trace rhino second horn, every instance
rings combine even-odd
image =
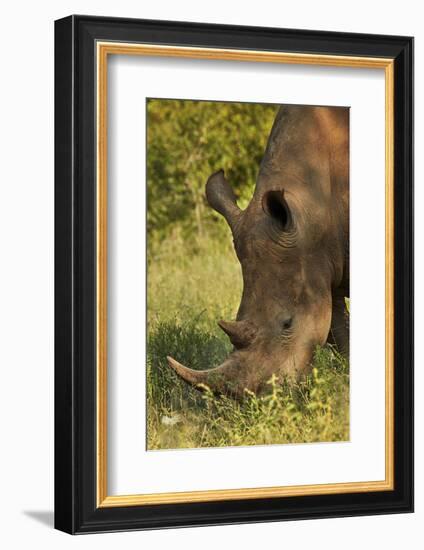
[[[253,323],[245,320],[243,321],[224,321],[222,320],[217,323],[223,331],[228,335],[231,342],[236,349],[244,348],[249,346],[254,340],[257,332],[257,330]]]

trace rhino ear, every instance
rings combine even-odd
[[[262,198],[262,207],[264,212],[283,230],[287,230],[291,223],[291,215],[290,210],[284,197],[284,190],[272,190],[265,193]]]
[[[219,171],[211,175],[208,180],[206,186],[206,195],[209,205],[218,212],[224,216],[233,231],[235,224],[241,213],[241,210],[237,207],[236,198],[231,187],[225,178],[223,169]]]

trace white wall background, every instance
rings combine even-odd
[[[424,478],[422,465],[424,457],[424,402],[420,391],[424,383],[422,334],[424,329],[424,292],[418,283],[416,290],[416,465],[416,514],[404,515],[295,522],[72,537],[52,530],[53,482],[53,20],[72,13],[314,29],[413,35],[416,39],[416,205],[424,201],[422,152],[424,145],[423,123],[424,71],[424,33],[420,3],[412,0],[376,2],[357,0],[353,2],[300,0],[285,3],[268,0],[257,2],[218,0],[207,2],[192,0],[158,0],[144,3],[127,0],[43,1],[33,2],[16,0],[2,8],[0,102],[0,365],[2,376],[0,387],[0,543],[5,548],[84,548],[141,547],[184,549],[225,547],[254,548],[266,545],[291,548],[348,549],[383,547],[387,550],[401,547],[422,548],[424,515]],[[416,281],[424,281],[424,216],[416,216]]]

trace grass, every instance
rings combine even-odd
[[[202,393],[184,383],[167,365],[166,356],[170,355],[192,368],[205,368],[219,364],[232,349],[228,339],[216,324],[219,319],[234,319],[242,292],[240,267],[231,246],[217,241],[198,241],[187,243],[177,234],[152,247],[154,251],[148,257],[148,335],[147,376],[147,419],[148,449],[166,449],[271,444],[341,441],[349,439],[349,366],[336,350],[328,345],[315,351],[313,371],[307,379],[296,385],[279,384],[270,379],[270,394],[263,396],[248,394],[241,403],[224,397],[216,397],[207,391]]]

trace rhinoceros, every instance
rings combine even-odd
[[[243,287],[241,302],[235,321],[219,321],[219,325],[230,339],[234,349],[221,365],[201,371],[190,369],[169,356],[168,363],[182,379],[195,386],[207,386],[214,392],[242,398],[246,389],[257,394],[265,391],[273,374],[279,379],[298,379],[310,371],[314,350],[329,341],[345,356],[349,351],[349,332],[344,299],[349,294],[349,108],[283,105],[278,110],[260,167],[254,192],[248,207],[243,211],[237,206],[236,197],[222,170],[211,175],[206,184],[206,195],[209,205],[223,216],[231,229],[235,250],[242,269]]]

